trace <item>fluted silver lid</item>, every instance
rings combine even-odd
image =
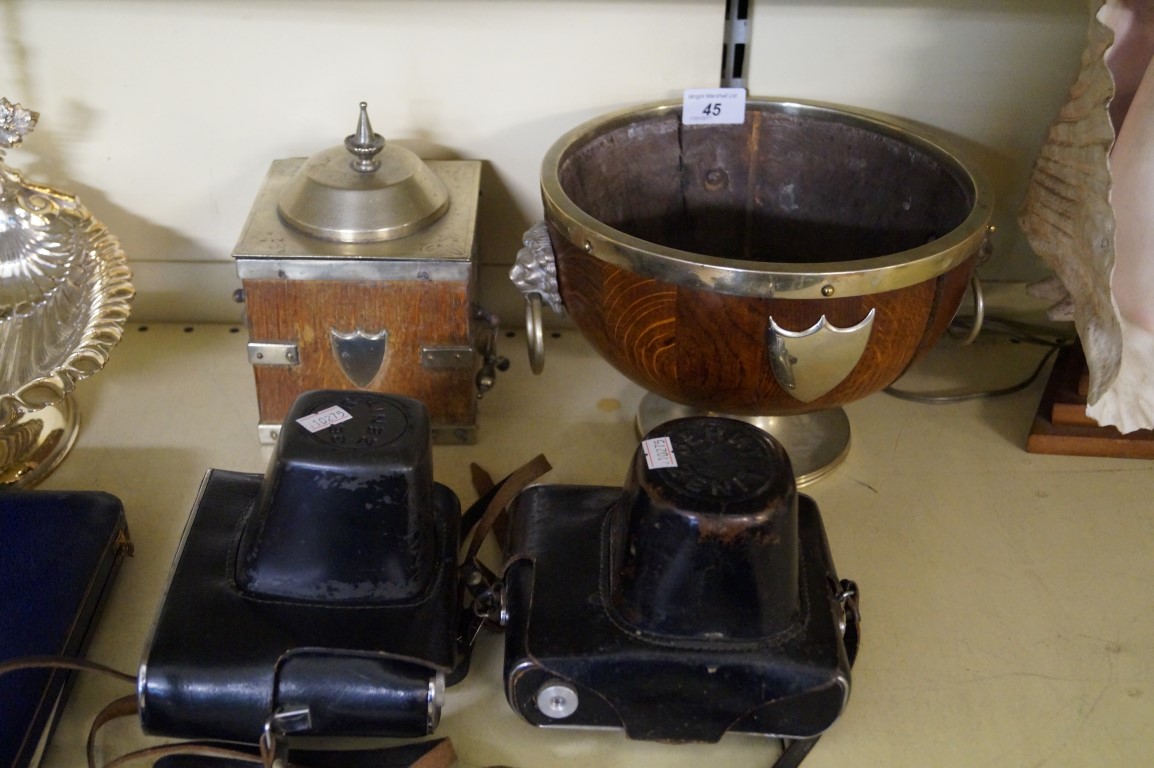
[[[281,218],[291,226],[309,235],[326,240],[349,243],[381,242],[405,237],[430,225],[442,216],[449,208],[449,195],[445,184],[417,155],[405,148],[389,143],[373,131],[367,113],[367,105],[362,101],[356,132],[345,139],[344,144],[324,150],[310,157],[282,190],[277,207]]]
[[[62,400],[71,392],[76,382],[100,370],[122,335],[122,327],[128,316],[133,290],[125,255],[116,239],[73,195],[27,181],[5,163],[4,150],[15,147],[36,123],[37,114],[0,97],[0,350],[0,433],[21,416]]]
[[[32,487],[49,474],[66,455],[76,437],[78,419],[70,395],[77,383],[102,369],[113,347],[120,341],[134,291],[126,258],[116,238],[72,195],[28,181],[5,162],[4,151],[16,147],[35,124],[38,114],[0,97],[0,490]]]

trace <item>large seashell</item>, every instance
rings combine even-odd
[[[1140,19],[1154,10],[1150,0],[1091,2],[1092,16],[1080,73],[1039,154],[1021,210],[1020,223],[1034,250],[1054,271],[1065,288],[1089,367],[1088,414],[1101,424],[1117,426],[1123,433],[1154,426],[1154,390],[1147,381],[1154,378],[1154,307],[1146,297],[1154,296],[1154,222],[1140,211],[1154,189],[1154,77],[1149,72],[1152,39]]]

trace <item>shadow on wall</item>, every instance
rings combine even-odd
[[[477,238],[481,251],[480,263],[487,265],[507,265],[511,266],[523,234],[528,229],[532,222],[512,194],[502,172],[481,154],[470,153],[466,156],[453,148],[431,141],[429,132],[419,131],[410,137],[385,140],[410,150],[424,160],[457,160],[477,157],[482,160]]]
[[[523,313],[522,298],[507,276],[525,232],[536,219],[527,216],[524,208],[512,194],[506,175],[481,153],[463,156],[461,152],[432,140],[428,132],[418,132],[407,138],[386,139],[413,152],[425,160],[455,160],[479,157],[482,163],[477,225],[479,300],[485,309],[498,315],[505,324],[519,325]],[[534,210],[540,218],[540,203],[534,205]]]
[[[758,93],[825,100],[884,112],[932,125],[954,135],[975,166],[989,181],[996,195],[994,257],[981,274],[991,280],[1033,280],[1045,272],[1020,233],[1016,217],[1035,157],[1078,69],[1089,14],[1085,0],[1033,0],[1029,3],[1006,3],[999,0],[819,0],[803,4],[793,0],[754,0],[751,21],[750,89]]]
[[[80,99],[69,99],[61,114],[41,115],[37,129],[29,136],[17,155],[9,155],[7,159],[30,182],[47,186],[76,197],[119,240],[133,271],[138,297],[133,310],[134,317],[140,313],[141,275],[139,270],[140,262],[164,258],[165,254],[178,253],[185,259],[212,259],[212,250],[167,227],[156,224],[116,204],[101,190],[77,182],[61,149],[61,139],[80,138],[92,133],[98,114]],[[22,42],[18,0],[0,2],[0,16],[3,20],[4,46],[8,52],[9,74],[23,106],[36,112],[40,100],[36,78],[32,77],[27,49]],[[149,296],[150,303],[166,310],[152,314],[152,319],[178,319],[191,316],[184,308],[188,292],[174,291]],[[233,305],[219,319],[226,321],[240,315]]]

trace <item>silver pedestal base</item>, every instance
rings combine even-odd
[[[789,454],[797,486],[803,486],[820,479],[837,467],[848,454],[850,439],[849,419],[842,408],[826,409],[805,414],[785,416],[736,416],[704,410],[678,404],[648,392],[642,399],[637,413],[637,427],[641,437],[660,424],[676,418],[705,415],[732,418],[752,424],[764,430],[780,442]]]
[[[72,447],[77,435],[79,422],[78,411],[70,395],[59,403],[25,415],[7,427],[0,430],[0,489],[32,488],[53,471]]]

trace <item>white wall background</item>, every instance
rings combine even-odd
[[[1016,223],[1017,213],[1039,146],[1077,74],[1091,14],[1086,0],[754,0],[751,23],[750,92],[799,96],[861,106],[906,117],[950,132],[992,184],[997,201],[994,222],[997,228],[995,257],[981,273],[996,279],[1033,280],[1046,270],[1029,248]]]
[[[120,237],[135,269],[138,320],[237,320],[242,309],[230,299],[236,283],[230,254],[267,167],[276,158],[304,156],[340,142],[354,128],[357,102],[367,100],[376,131],[434,156],[485,159],[481,231],[483,301],[511,322],[519,321],[518,297],[504,277],[525,226],[541,215],[536,186],[540,159],[553,140],[583,120],[627,104],[680,96],[681,89],[718,83],[724,0],[151,0],[0,0],[0,94],[42,113],[39,128],[7,160],[30,178],[75,193]],[[1041,274],[1041,266],[1020,240],[1013,217],[1038,146],[1076,71],[1088,17],[1085,0],[753,0],[748,82],[751,93],[823,99],[890,112],[947,129],[962,138],[1000,194],[998,256],[986,276],[1021,279]]]

